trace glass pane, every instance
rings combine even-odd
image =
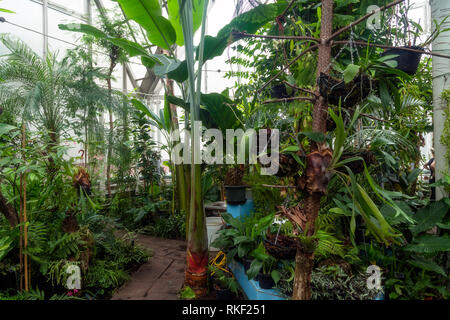
[[[14,11],[16,14],[0,13],[0,16],[5,18],[9,22],[0,23],[0,33],[9,33],[22,40],[38,54],[42,55],[43,49],[43,23],[42,6],[28,0],[4,0],[0,2],[0,7],[3,8]],[[6,49],[0,44],[0,54],[6,53]]]
[[[59,56],[61,59],[65,53],[67,49],[72,49],[78,45],[79,45],[79,40],[82,35],[79,33],[60,30],[58,26],[59,24],[76,23],[83,23],[83,21],[71,16],[69,16],[58,11],[48,8],[48,32],[49,36],[52,36],[48,38],[49,45],[49,49],[53,51],[59,51],[60,55]]]
[[[62,6],[66,8],[74,11],[78,13],[84,14],[85,12],[85,0],[52,0],[52,2],[58,5]]]

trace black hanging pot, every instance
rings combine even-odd
[[[287,237],[283,235],[279,235],[275,244],[275,237],[272,238],[264,239],[264,246],[266,250],[270,255],[279,260],[290,260],[295,258],[297,250],[297,243],[295,239]]]
[[[375,85],[375,82],[366,74],[358,74],[351,82],[347,83],[343,80],[334,78],[324,73],[321,73],[317,80],[320,94],[330,104],[338,106],[341,101],[341,107],[348,108],[352,108],[364,99],[371,93],[372,89]]]
[[[230,289],[226,288],[220,288],[219,286],[215,285],[214,287],[216,294],[216,299],[219,300],[233,300],[234,296],[233,292]]]
[[[396,69],[400,70],[410,75],[414,75],[417,71],[418,66],[421,58],[422,53],[403,50],[396,48],[388,49],[380,56],[396,55],[398,56],[388,60],[389,61],[396,61],[397,65]],[[417,46],[406,46],[401,48],[406,48],[424,51],[424,48]]]
[[[272,86],[270,92],[272,98],[280,98],[278,99],[285,98],[289,98],[291,95],[288,94],[286,87],[284,84],[279,84]]]
[[[243,204],[246,202],[246,186],[244,185],[240,185],[238,186],[225,186],[226,199],[227,203],[236,205]]]
[[[259,285],[262,289],[272,289],[275,285],[275,283],[271,275],[269,274],[265,274],[259,273],[257,276],[257,278]]]

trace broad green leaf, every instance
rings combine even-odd
[[[164,99],[164,120],[165,128],[169,131],[171,131],[172,127],[172,114],[170,108],[170,104],[167,98],[167,94],[165,94]]]
[[[201,100],[200,119],[206,128],[217,128],[225,132],[226,129],[232,129],[240,126],[237,116],[241,116],[241,111],[234,107],[232,101],[224,95],[217,93],[212,93],[208,94],[201,94]],[[177,105],[189,111],[190,105],[181,99],[173,96],[169,96],[168,99],[170,103]]]
[[[160,129],[164,128],[164,124],[163,120],[145,105],[140,101],[136,99],[132,99],[131,101],[134,107],[138,110],[142,112],[155,122]]]
[[[416,225],[411,227],[410,229],[413,234],[417,234],[421,232],[429,230],[433,227],[445,217],[447,213],[449,208],[447,204],[443,201],[438,201],[436,202],[432,202],[425,207],[418,210],[414,217],[417,223]]]
[[[414,260],[408,260],[407,262],[412,265],[419,268],[429,271],[432,271],[437,273],[445,277],[449,276],[445,273],[444,269],[435,262],[431,260],[428,260],[424,258],[420,257],[415,257]]]
[[[344,124],[343,119],[341,113],[339,113],[339,116],[335,114],[333,110],[329,108],[329,113],[333,120],[336,124],[335,134],[335,138],[333,152],[333,157],[331,165],[331,167],[334,167],[337,162],[340,158],[342,154],[345,140],[346,136]]]
[[[205,36],[203,63],[223,54],[227,46],[238,40],[231,36],[233,30],[250,33],[254,33],[268,22],[272,21],[283,12],[287,5],[286,3],[276,3],[272,4],[264,4],[246,12],[233,19],[230,23],[221,29],[215,37],[211,36]],[[186,61],[183,61],[178,68],[173,71],[173,77],[168,73],[169,78],[173,79],[179,82],[187,81],[187,70]],[[197,47],[197,60],[199,50]]]
[[[337,168],[348,163],[350,163],[356,161],[363,161],[365,160],[361,157],[358,156],[354,157],[348,158],[339,162],[334,165],[334,168]]]
[[[184,40],[180,18],[179,14],[180,10],[178,0],[168,0],[167,3],[168,12],[169,16],[169,20],[174,28],[176,33],[176,43],[179,47],[184,45]],[[193,21],[194,33],[201,26],[203,9],[204,5],[204,0],[193,0]]]
[[[278,283],[281,278],[281,275],[279,271],[278,270],[274,270],[271,272],[271,276],[275,283],[276,284]]]
[[[144,56],[147,57],[157,63],[161,63],[156,57],[156,55],[149,55],[147,50],[138,44],[132,41],[124,39],[118,38],[108,38],[109,41],[113,44],[123,49],[127,52],[130,57],[140,56]]]
[[[299,146],[293,145],[295,146],[289,146],[285,148],[281,151],[282,153],[289,152],[298,152],[300,150]]]
[[[0,8],[0,12],[10,13],[14,13],[16,12],[6,9]]]
[[[183,63],[181,62],[176,60],[168,57],[166,55],[158,54],[154,56],[157,57],[161,64],[154,67],[154,74],[160,77],[163,77],[169,73],[177,69]]]
[[[247,275],[249,279],[252,279],[256,277],[261,269],[263,265],[262,261],[258,260],[259,259],[254,259],[251,264],[248,270],[247,271]]]
[[[83,33],[86,34],[93,36],[100,39],[105,39],[109,37],[104,33],[104,32],[93,26],[86,24],[72,23],[68,23],[70,24],[60,24],[58,25],[59,29],[64,30]]]
[[[343,73],[343,76],[345,83],[348,83],[352,81],[356,76],[359,72],[360,68],[360,66],[352,64],[349,64]]]
[[[432,235],[424,235],[414,239],[414,243],[408,245],[404,247],[404,250],[412,252],[423,253],[433,253],[437,252],[450,251],[450,238],[434,236]]]
[[[12,248],[11,243],[12,245],[12,241],[9,237],[5,237],[0,239],[0,262]]]
[[[10,132],[17,129],[17,127],[10,125],[2,123],[0,123],[0,136],[1,136]]]
[[[158,0],[117,0],[128,18],[134,20],[146,30],[148,38],[151,43],[164,49],[169,50],[176,40],[176,32],[169,20],[162,16],[162,10]]]
[[[325,141],[326,139],[325,135],[321,132],[317,132],[303,131],[304,132],[299,132],[299,136],[302,135],[303,135],[312,140],[319,143]]]
[[[126,39],[109,37],[102,31],[90,25],[74,23],[68,24],[59,24],[59,28],[62,30],[66,30],[75,32],[79,32],[93,36],[99,39],[103,39],[110,42],[126,51],[130,57],[141,56],[149,61],[144,64],[151,68],[156,64],[162,64],[155,55],[150,54],[147,50],[137,43]]]

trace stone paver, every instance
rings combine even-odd
[[[136,240],[138,243],[152,251],[152,256],[148,262],[139,267],[137,271],[133,273],[131,279],[114,294],[111,300],[176,300],[184,280],[185,259],[186,253],[186,245],[184,241],[156,238],[139,234]]]

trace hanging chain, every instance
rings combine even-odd
[[[353,52],[355,49],[357,57],[358,61],[360,60],[360,56],[356,45],[354,40],[355,36],[354,32],[353,31],[353,27],[350,27],[350,32],[349,45],[350,49],[351,59],[352,64],[354,64],[354,59]]]

